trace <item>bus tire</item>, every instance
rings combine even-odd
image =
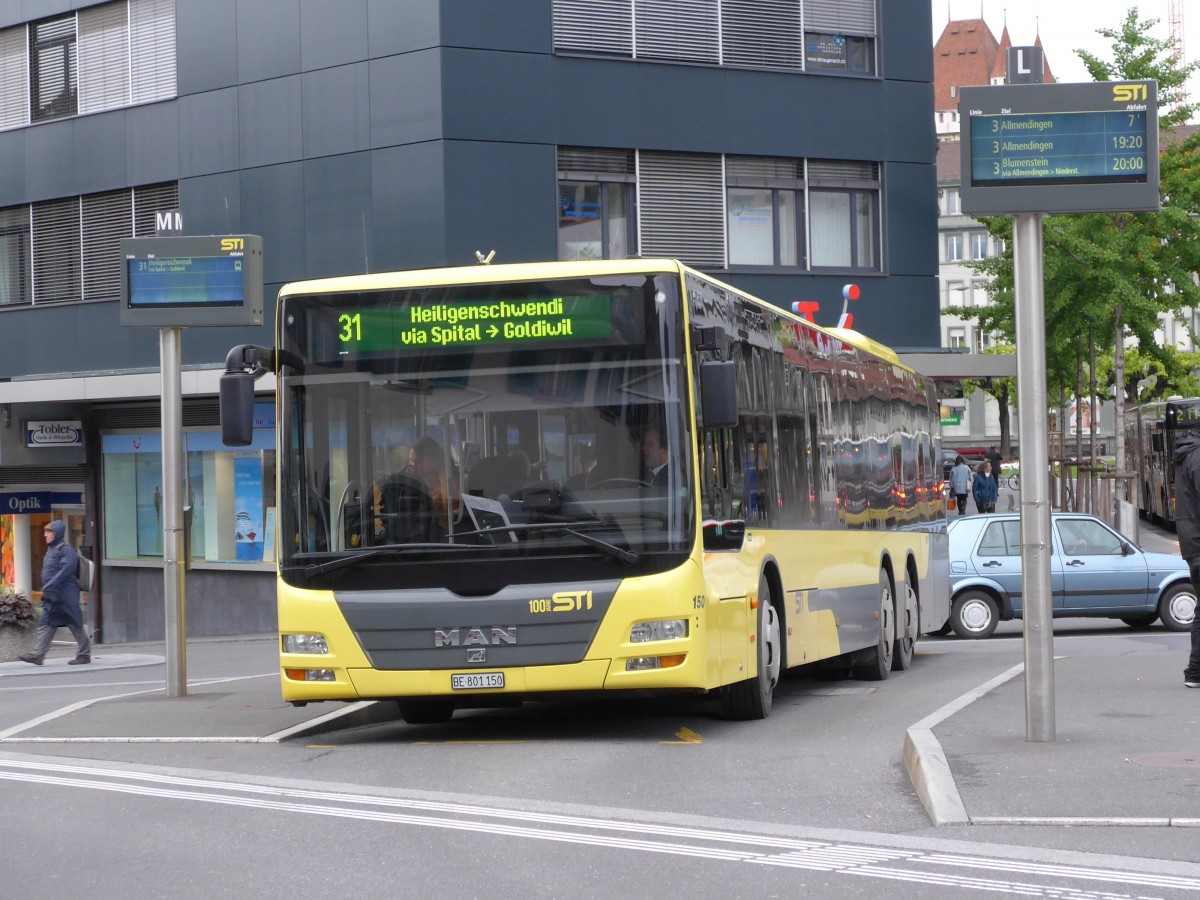
[[[400,716],[408,725],[422,725],[439,724],[447,722],[451,719],[455,710],[455,704],[452,700],[432,699],[415,699],[398,701]]]
[[[917,638],[919,633],[919,608],[917,595],[910,584],[905,584],[905,602],[902,610],[897,610],[896,635],[893,650],[892,671],[905,671],[911,667]]]
[[[878,600],[878,612],[879,632],[876,645],[863,652],[859,662],[855,666],[855,676],[863,680],[878,681],[886,680],[892,670],[895,641],[895,612],[894,591],[890,575],[885,569],[881,569],[879,577]]]
[[[1168,630],[1178,632],[1190,631],[1196,612],[1197,600],[1195,591],[1189,582],[1180,582],[1171,586],[1164,592],[1159,604],[1158,610],[1162,623]]]
[[[757,671],[754,677],[726,686],[722,692],[723,710],[727,718],[739,720],[754,720],[767,718],[771,712],[774,689],[779,680],[781,663],[781,631],[777,612],[771,601],[770,585],[764,572],[759,581],[756,637]]]

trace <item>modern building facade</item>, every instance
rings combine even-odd
[[[189,635],[271,631],[275,624],[271,567],[275,470],[272,407],[265,392],[255,445],[236,452],[221,445],[216,428],[216,384],[227,350],[236,343],[270,344],[274,294],[284,282],[344,274],[476,263],[476,251],[502,262],[598,256],[674,256],[784,307],[799,299],[820,301],[817,322],[836,324],[846,282],[860,285],[854,326],[898,348],[937,346],[939,333],[936,185],[929,5],[921,0],[114,0],[0,0],[0,579],[37,592],[43,522],[65,517],[72,539],[101,564],[88,611],[105,642],[157,639],[164,635],[158,332],[119,325],[120,240],[182,222],[182,234],[255,234],[263,237],[267,325],[257,328],[188,328],[182,339],[187,500],[193,511],[186,611]]]

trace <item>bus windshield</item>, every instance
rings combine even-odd
[[[625,274],[616,277],[314,294],[283,294],[280,299],[280,411],[290,445],[280,449],[280,573],[288,583],[302,587],[380,588],[397,583],[395,566],[405,566],[404,585],[451,584],[461,593],[489,593],[508,583],[584,577],[614,577],[676,566],[694,542],[691,445],[679,275]]]

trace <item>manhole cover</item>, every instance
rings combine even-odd
[[[1159,754],[1134,757],[1131,762],[1140,765],[1171,768],[1200,768],[1200,755],[1192,754],[1176,753],[1178,754]]]

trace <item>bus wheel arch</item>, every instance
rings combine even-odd
[[[895,609],[895,637],[892,664],[892,671],[904,671],[911,667],[917,639],[920,633],[919,594],[916,587],[918,583],[915,560],[910,555],[906,561],[902,598],[898,597]]]
[[[884,556],[880,564],[877,598],[877,611],[878,633],[875,645],[862,651],[857,655],[854,670],[855,676],[864,680],[881,681],[887,679],[892,669],[896,636],[896,593],[894,571],[890,557]]]
[[[773,693],[781,672],[782,625],[776,598],[781,596],[772,583],[768,567],[760,573],[756,613],[755,650],[758,657],[755,676],[723,687],[721,691],[722,706],[726,717],[740,720],[763,719],[769,716],[773,701]],[[779,577],[776,571],[773,579],[777,585]]]

